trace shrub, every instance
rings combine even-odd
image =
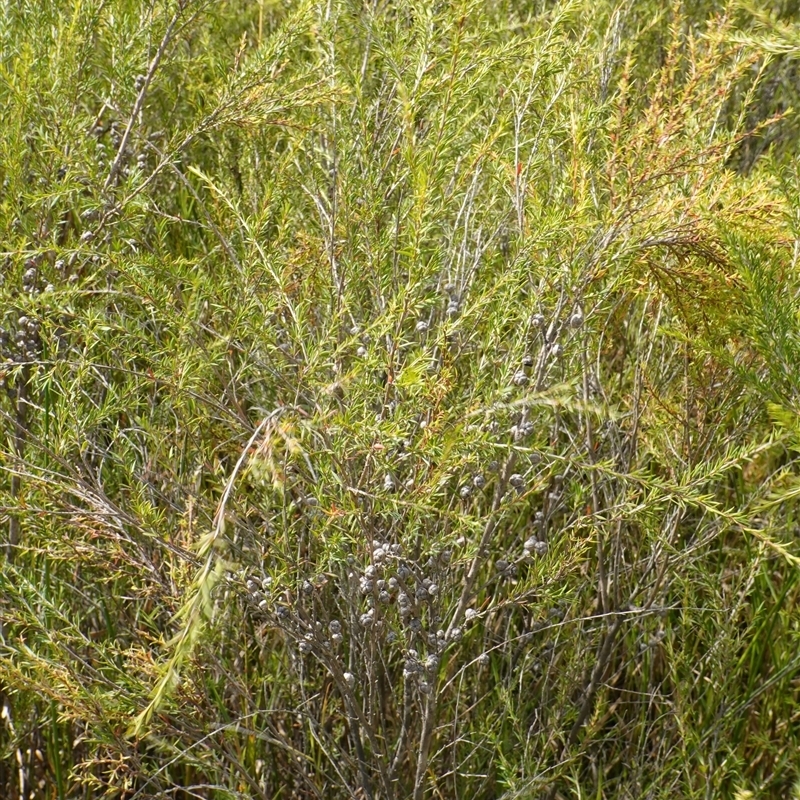
[[[740,9],[603,2],[418,4],[169,2],[153,5],[114,1],[8,7],[0,23],[1,97],[8,123],[0,134],[4,274],[2,318],[5,554],[0,580],[2,725],[0,781],[7,797],[602,797],[726,796],[751,786],[769,796],[785,796],[797,775],[796,545],[798,340],[796,256],[798,191],[789,105],[770,83],[792,74],[792,24]]]

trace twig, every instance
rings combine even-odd
[[[117,178],[133,127],[142,109],[149,87],[170,42],[176,25],[185,11],[185,5],[183,1],[178,4],[178,9],[170,21],[155,54],[151,60],[147,73],[135,101],[115,157],[103,187],[103,192],[108,191]]]

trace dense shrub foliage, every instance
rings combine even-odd
[[[0,353],[2,448],[0,483],[0,796],[7,798],[634,798],[791,797],[800,774],[797,499],[800,494],[800,174],[797,169],[799,16],[794,5],[577,0],[368,0],[203,0],[5,2],[0,6]]]

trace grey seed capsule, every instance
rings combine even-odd
[[[307,654],[311,652],[312,648],[311,643],[304,641],[299,642],[299,649],[301,653]]]
[[[509,478],[509,482],[512,486],[516,488],[520,488],[524,486],[525,482],[523,476],[518,473],[513,473]]]
[[[423,694],[428,695],[431,691],[430,684],[426,681],[420,681],[419,686],[419,691]]]
[[[353,688],[355,684],[355,676],[349,672],[345,672],[343,676],[345,681],[350,688]]]
[[[423,320],[419,320],[416,324],[416,332],[423,333],[427,331],[429,326],[427,322]]]
[[[576,310],[570,318],[570,326],[574,329],[578,329],[582,326],[584,321],[584,317],[582,311]]]
[[[544,541],[537,541],[533,549],[536,554],[540,556],[546,555],[548,551],[548,543]]]
[[[520,424],[519,428],[520,434],[524,437],[530,436],[534,430],[534,423],[530,421],[525,421]]]
[[[477,659],[478,663],[482,666],[488,666],[490,662],[490,657],[487,653],[483,653]]]
[[[385,605],[391,603],[391,598],[390,594],[386,591],[381,591],[379,594],[379,602]]]
[[[495,562],[495,567],[498,571],[503,572],[507,570],[509,566],[509,562],[503,559],[500,559]]]
[[[515,372],[513,376],[512,381],[516,386],[523,386],[527,384],[529,379],[525,372],[521,370]]]
[[[333,634],[341,633],[342,627],[340,621],[334,619],[330,622],[328,627],[330,632]]]
[[[367,356],[368,352],[366,348],[363,345],[358,347],[356,352],[359,357],[364,358]]]
[[[473,481],[473,485],[476,489],[480,490],[484,488],[486,484],[486,480],[485,480],[484,476],[479,474],[474,476]]]
[[[534,328],[541,328],[544,324],[545,321],[543,315],[539,314],[534,314],[531,318],[531,323]]]
[[[528,368],[532,367],[534,363],[534,360],[532,356],[527,354],[522,358],[522,363],[523,367]]]
[[[460,497],[466,500],[471,496],[472,492],[472,486],[466,485],[461,487],[460,492]]]
[[[463,635],[461,628],[456,627],[451,630],[450,635],[450,640],[457,642],[461,640]]]

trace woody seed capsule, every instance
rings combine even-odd
[[[528,377],[524,371],[520,370],[514,374],[512,381],[516,386],[525,386],[528,382]]]

